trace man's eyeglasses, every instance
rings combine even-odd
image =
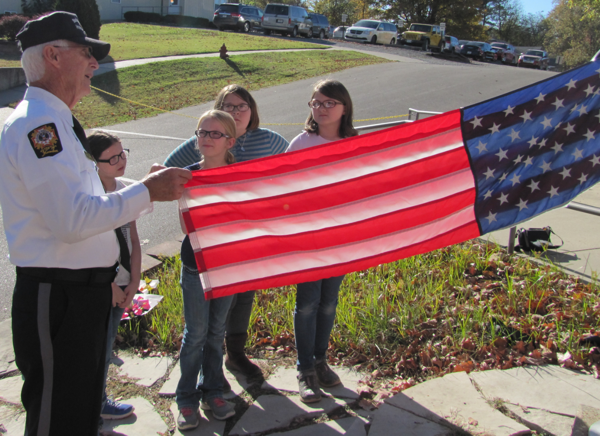
[[[129,152],[129,149],[122,149],[124,150],[120,153],[109,158],[104,160],[98,159],[97,162],[102,163],[107,163],[113,166],[117,165],[120,159],[127,160]]]
[[[337,105],[344,105],[346,104],[333,100],[327,100],[323,102],[314,99],[308,102],[308,106],[313,109],[317,109],[321,107],[322,106],[328,109],[333,108]]]
[[[249,106],[247,103],[243,103],[238,105],[228,104],[224,104],[222,107],[223,110],[227,112],[233,112],[237,110],[241,111],[239,112],[244,112],[249,110]]]
[[[227,138],[231,137],[219,131],[197,130],[196,129],[195,134],[198,138],[205,138],[206,136],[210,136],[210,138],[215,139],[219,139],[223,137]]]
[[[74,46],[68,45],[70,46],[53,46],[53,47],[61,49],[80,49],[83,51],[86,58],[91,59],[93,56],[93,51],[92,47],[88,46]]]

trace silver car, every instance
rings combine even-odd
[[[276,32],[293,37],[297,37],[298,35],[302,35],[308,38],[312,38],[313,34],[312,22],[306,10],[302,7],[283,4],[267,4],[262,20],[262,26],[266,35]]]

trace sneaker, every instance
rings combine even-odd
[[[106,419],[114,420],[123,419],[128,417],[133,414],[134,410],[134,405],[124,404],[120,403],[111,399],[107,399],[101,413],[101,418]]]
[[[297,377],[299,386],[299,392],[301,401],[305,403],[311,403],[320,401],[322,394],[319,385],[315,370],[309,370],[305,371],[300,371]]]
[[[319,383],[323,387],[332,387],[337,385],[341,383],[339,376],[331,369],[325,360],[317,360],[315,364],[315,370]]]
[[[206,402],[202,401],[201,408],[204,410],[208,410],[212,411],[214,417],[218,420],[225,420],[235,415],[235,411],[233,405],[222,398],[217,397],[215,398],[209,398]]]
[[[179,410],[179,414],[177,420],[177,428],[180,430],[184,430],[195,429],[199,424],[199,411],[194,409],[190,407],[183,407]]]

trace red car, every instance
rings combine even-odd
[[[500,42],[495,42],[490,44],[497,49],[501,49],[501,52],[498,52],[499,56],[499,59],[501,59],[502,63],[506,64],[517,65],[517,55],[514,48],[511,44]]]

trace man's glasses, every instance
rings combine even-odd
[[[117,165],[120,159],[127,160],[129,152],[129,149],[122,149],[124,150],[120,153],[109,158],[104,160],[98,159],[97,162],[102,163],[107,163],[113,166]]]
[[[227,112],[233,112],[237,110],[241,112],[245,112],[249,110],[249,106],[247,103],[243,103],[238,105],[228,104],[224,104],[222,107],[223,110]]]
[[[210,136],[210,138],[215,139],[219,139],[223,137],[227,138],[231,137],[219,131],[197,130],[196,129],[195,134],[198,138],[205,138],[206,136]]]
[[[317,109],[321,107],[322,106],[328,109],[333,108],[337,105],[344,105],[346,104],[333,100],[327,100],[323,102],[314,99],[308,102],[308,106],[313,109]]]
[[[52,47],[63,49],[82,49],[86,58],[91,59],[93,56],[93,51],[92,47],[88,46],[72,46],[68,45],[70,46],[54,46]]]

